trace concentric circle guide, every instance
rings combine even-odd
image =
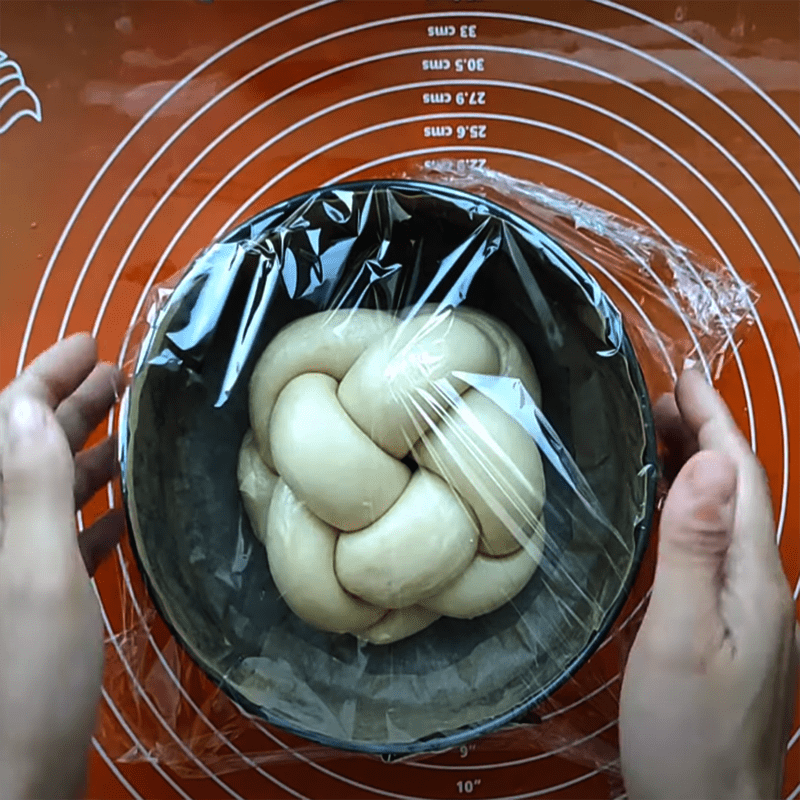
[[[471,7],[398,15],[394,4],[363,4],[363,22],[337,28],[330,7],[334,0],[322,0],[260,25],[216,51],[183,77],[131,128],[95,176],[70,217],[46,267],[32,306],[18,360],[20,370],[29,356],[28,346],[48,281],[61,264],[63,251],[99,184],[108,179],[159,112],[210,69],[224,68],[248,42],[260,41],[271,58],[231,72],[239,74],[168,135],[124,188],[104,219],[94,214],[91,223],[99,228],[65,306],[57,338],[64,337],[93,265],[137,189],[166,153],[186,164],[153,204],[126,243],[95,314],[93,333],[100,336],[108,313],[130,315],[130,327],[139,316],[151,288],[166,277],[162,268],[200,220],[212,220],[208,242],[254,211],[309,184],[309,167],[324,185],[441,158],[478,158],[515,174],[534,177],[542,167],[599,199],[613,203],[669,239],[677,228],[690,229],[739,281],[739,254],[713,232],[719,228],[705,205],[684,190],[683,181],[696,181],[714,200],[727,225],[748,244],[762,274],[759,290],[770,293],[794,340],[775,343],[758,303],[751,310],[771,381],[769,402],[778,408],[778,426],[758,430],[781,455],[778,491],[778,542],[790,513],[790,466],[799,442],[790,440],[782,365],[800,354],[800,325],[775,265],[776,246],[748,222],[757,213],[769,216],[781,230],[787,247],[800,257],[796,233],[760,171],[755,173],[701,117],[624,76],[581,59],[582,49],[566,55],[539,45],[541,35],[574,34],[584,47],[597,47],[662,73],[686,95],[715,108],[791,187],[793,199],[800,195],[800,182],[763,130],[766,117],[784,137],[800,138],[800,127],[768,93],[729,60],[672,25],[608,0],[592,0],[596,6],[618,13],[618,26],[636,24],[659,32],[665,43],[658,56],[621,36],[531,15]],[[451,793],[510,799],[541,797],[582,785],[611,766],[602,763],[569,779],[513,795],[503,794],[498,774],[555,757],[567,746],[492,763],[439,761],[414,762],[405,768],[417,771],[420,794],[392,792],[393,776],[374,786],[292,750],[281,734],[255,720],[269,750],[281,748],[302,767],[339,782],[343,789],[397,799],[436,796],[424,794],[428,774],[446,775]],[[205,130],[199,123],[228,97],[244,98],[250,85],[333,43],[366,48],[399,27],[409,45],[369,53],[312,73],[277,93],[248,98],[249,107],[193,153],[183,134]],[[264,789],[299,798],[308,796],[249,757],[212,724],[180,682],[155,641],[121,550],[116,553],[125,591],[154,655],[184,700],[230,753],[261,779]],[[537,109],[536,104],[521,98],[541,98],[588,113],[597,122],[636,138],[669,162],[669,181],[651,173],[649,164],[616,151],[586,129],[572,129],[570,115],[562,121],[521,113],[518,108]],[[227,775],[218,776],[196,758],[163,716],[125,658],[103,600],[105,588],[96,586],[108,639],[116,649],[137,694],[169,736],[226,797],[245,799]],[[747,114],[725,102],[695,74],[689,74],[660,56],[672,46],[692,53],[696,64],[711,63],[750,96]],[[724,162],[729,173],[747,185],[761,205],[756,211],[728,198],[685,144],[687,134],[706,143]],[[648,113],[627,116],[570,88],[585,81],[600,82],[673,119],[669,131],[650,128]],[[210,156],[226,160],[217,180],[179,220],[174,213],[176,193]],[[145,246],[158,256],[135,305],[116,306],[119,285],[136,251]],[[335,95],[320,93],[316,109],[278,125],[264,125],[265,113],[344,75],[348,79]],[[756,448],[756,424],[765,386],[754,392],[747,364],[730,333],[735,374],[743,394],[750,441]],[[473,106],[432,111],[420,101],[425,92],[483,94],[484,101]],[[427,128],[458,127],[479,131],[474,139],[420,142],[420,146],[404,146]],[[260,143],[247,152],[226,149],[226,142],[257,124],[265,127]],[[145,795],[95,740],[94,748],[133,799]],[[327,32],[280,53],[281,31],[303,27]],[[476,68],[458,76],[452,70],[426,74],[420,67],[422,60],[455,63],[458,53]],[[538,65],[571,71],[572,81],[557,89],[536,82]],[[102,699],[137,749],[145,749],[114,697],[104,690]],[[623,284],[600,263],[589,261],[599,278],[639,308]],[[555,718],[619,684],[618,673],[571,705],[544,717]],[[188,789],[152,758],[152,768],[179,797],[192,800]],[[258,188],[250,194],[236,189],[237,207],[217,200],[244,175]],[[152,233],[154,220],[166,219],[176,226],[169,242]],[[266,181],[257,166],[280,152],[282,166]],[[428,34],[428,25],[454,31],[455,45]],[[614,721],[567,745],[577,747],[602,735]],[[617,627],[622,629],[640,617],[646,596]],[[385,76],[385,85],[367,89],[366,70]],[[297,158],[309,133],[324,141]],[[539,133],[561,143],[564,153],[540,145]],[[654,322],[639,312],[660,347],[667,351]],[[497,43],[500,31],[515,32],[515,46]],[[419,111],[394,113],[411,105],[407,98],[417,95]],[[598,154],[597,164],[573,155],[588,151]],[[511,62],[517,79],[500,78]],[[789,746],[797,752],[800,730],[795,730]],[[519,31],[530,31],[530,45],[520,43]],[[357,162],[343,170],[334,167],[343,159]],[[788,795],[793,800],[800,797],[800,783]],[[661,224],[665,214],[680,226]],[[368,157],[352,158],[353,146]],[[517,97],[513,106],[496,98]]]

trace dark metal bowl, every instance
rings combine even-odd
[[[132,546],[152,598],[175,637],[212,680],[247,710],[293,733],[327,745],[364,752],[397,755],[448,748],[496,730],[540,703],[574,674],[603,640],[626,600],[648,541],[655,501],[656,445],[647,388],[618,311],[584,270],[558,243],[518,216],[484,199],[436,185],[398,181],[338,185],[287,200],[251,219],[197,258],[159,312],[140,350],[120,421],[122,480]],[[415,636],[389,646],[360,645],[354,638],[315,631],[290,612],[272,583],[265,553],[252,534],[240,500],[236,477],[238,449],[248,425],[247,387],[256,359],[277,331],[293,319],[333,306],[403,309],[417,301],[440,302],[447,299],[488,312],[508,324],[528,347],[543,386],[543,411],[613,525],[599,526],[564,474],[545,459],[548,500],[545,522],[550,537],[544,565],[511,604],[471,622],[444,618]]]

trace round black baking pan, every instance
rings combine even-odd
[[[208,248],[189,266],[154,316],[134,360],[135,368],[120,416],[122,483],[132,548],[154,604],[180,644],[215,683],[246,710],[290,732],[325,745],[375,754],[399,755],[446,749],[501,728],[540,703],[578,671],[607,635],[628,596],[647,544],[654,511],[657,468],[655,434],[646,384],[620,314],[575,257],[525,219],[485,199],[438,185],[403,180],[344,184],[308,192],[263,211]],[[543,564],[525,589],[503,608],[472,621],[443,618],[417,635],[389,646],[363,645],[353,637],[315,631],[290,612],[272,582],[264,549],[253,536],[236,486],[238,450],[248,425],[247,384],[259,354],[282,326],[302,316],[329,308],[365,307],[399,312],[422,302],[476,307],[509,324],[529,350],[542,384],[542,411],[585,483],[580,492],[565,470],[545,459],[548,543]],[[596,507],[586,502],[587,485]]]

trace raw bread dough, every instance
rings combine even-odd
[[[494,343],[475,326],[457,317],[452,310],[443,314],[425,313],[391,329],[360,356],[340,382],[338,396],[342,407],[363,431],[380,447],[396,459],[403,458],[409,451],[412,445],[438,418],[435,390],[436,382],[445,378],[459,394],[467,388],[466,384],[452,377],[454,371],[484,374],[498,374],[500,355]],[[429,401],[427,394],[435,395]]]
[[[341,587],[334,571],[334,552],[338,535],[336,530],[322,521],[302,504],[282,480],[277,484],[269,510],[267,537],[267,547],[270,569],[277,588],[289,607],[300,617],[316,627],[333,632],[352,632],[371,627],[386,614],[386,609],[370,605],[346,593]]]
[[[496,609],[513,599],[528,582],[537,568],[541,555],[541,547],[534,543],[504,558],[494,558],[478,554],[464,572],[449,586],[434,597],[422,601],[421,605],[438,614],[459,618],[471,619]]]
[[[279,477],[265,465],[259,454],[252,429],[247,431],[240,450],[238,469],[238,479],[244,505],[256,537],[266,546],[267,516],[274,489]]]
[[[293,378],[277,399],[270,424],[273,455],[277,471],[303,502],[323,520],[341,530],[355,531],[371,524],[397,500],[407,486],[410,476],[409,468],[383,451],[355,425],[337,400],[335,379],[320,373],[309,373]],[[380,476],[380,480],[371,480],[372,476]]]
[[[476,390],[472,389],[463,395],[461,404],[450,410],[434,429],[425,434],[413,451],[417,463],[441,475],[466,501],[476,515],[481,529],[481,551],[494,556],[505,556],[518,550],[521,542],[533,534],[542,511],[544,482],[542,462],[537,445],[520,425],[492,401]]]
[[[394,317],[383,312],[359,309],[324,312],[304,317],[286,326],[275,336],[258,361],[250,382],[250,420],[262,459],[267,466],[273,467],[269,422],[274,404],[284,387],[295,377],[304,373],[325,373],[339,382],[354,362],[375,339],[397,324]]]
[[[374,625],[361,632],[356,632],[356,636],[361,640],[371,643],[385,645],[410,636],[424,629],[440,618],[440,614],[419,605],[414,605],[399,609],[391,610],[380,620]]]
[[[481,391],[481,381],[506,381],[502,389],[521,401],[540,403],[542,390],[523,343],[499,321],[473,309],[438,310],[427,306],[408,321],[384,312],[352,310],[317,313],[288,325],[274,338],[257,363],[250,385],[251,428],[241,446],[238,474],[243,503],[257,537],[265,544],[273,580],[291,610],[311,625],[334,633],[352,633],[366,643],[387,644],[417,633],[443,615],[468,619],[495,610],[513,598],[530,580],[542,556],[545,533],[541,522],[546,488],[539,448],[524,428]],[[414,473],[401,459],[408,456],[419,466]]]
[[[335,553],[335,570],[340,582],[349,592],[383,608],[402,608],[434,595],[461,574],[473,560],[480,534],[475,518],[441,478],[423,468],[412,476],[407,488],[390,510],[373,524],[359,531],[340,534]]]

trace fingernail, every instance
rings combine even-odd
[[[709,380],[705,370],[700,362],[694,359],[688,358],[684,362],[683,369],[683,373],[692,372],[697,373],[707,384]]]
[[[9,418],[9,434],[12,441],[20,441],[36,435],[40,435],[46,424],[46,417],[42,406],[28,398],[20,398],[13,404]]]
[[[125,374],[120,368],[116,368],[113,374],[113,383],[116,402],[120,401],[125,390],[127,382]]]

